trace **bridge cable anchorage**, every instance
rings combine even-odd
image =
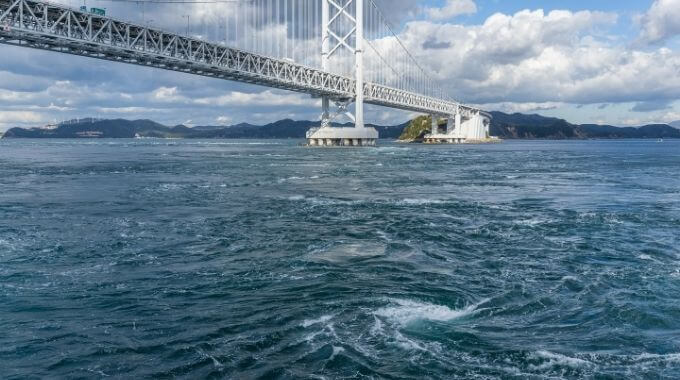
[[[444,92],[409,51],[374,0],[98,0],[116,3],[163,4],[225,4],[226,10],[220,7],[222,16],[191,15],[187,10],[176,12],[175,32],[154,26],[145,18],[136,23],[105,15],[39,0],[0,0],[0,43],[187,73],[208,77],[254,84],[304,93],[322,99],[322,126],[330,126],[330,103],[345,107],[353,101],[357,130],[363,125],[363,103],[444,117],[460,114],[466,120],[480,115],[481,110],[444,98]],[[193,20],[203,23],[192,30]],[[174,22],[157,19],[156,24]],[[217,22],[214,29],[207,26],[213,22]],[[219,32],[223,26],[224,36]]]

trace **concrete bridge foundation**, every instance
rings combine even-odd
[[[349,127],[340,128],[332,127],[321,127],[319,128],[314,128],[307,132],[307,146],[313,147],[320,146],[330,147],[335,146],[355,147],[364,146],[377,146],[378,134],[376,129],[371,127],[367,128]]]

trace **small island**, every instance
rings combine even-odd
[[[488,124],[484,126],[484,130],[483,137],[478,136],[470,137],[463,133],[458,132],[454,129],[449,130],[452,126],[447,125],[447,120],[441,119],[436,121],[438,125],[437,129],[438,135],[432,136],[433,131],[432,120],[432,116],[420,116],[410,121],[399,137],[398,141],[405,143],[428,143],[432,144],[437,143],[492,143],[501,142],[502,140],[496,137],[490,136]]]

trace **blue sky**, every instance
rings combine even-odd
[[[456,98],[490,110],[533,113],[562,117],[572,122],[632,125],[680,120],[680,0],[567,1],[509,0],[376,0],[399,28],[399,36],[423,65]],[[110,118],[148,118],[168,124],[200,124],[265,123],[283,118],[317,119],[319,102],[306,95],[146,68],[0,45],[4,59],[0,61],[0,130],[15,126],[31,126],[78,117],[95,116]],[[180,16],[186,13],[192,14],[191,34],[215,39],[215,15],[224,15],[223,22],[235,12],[232,4],[153,5],[146,7],[147,23],[183,33],[187,21]],[[89,6],[101,5],[120,18],[141,22],[140,4],[89,0]],[[377,107],[369,107],[367,121],[385,124],[401,122],[414,115]],[[297,44],[306,48],[300,54],[310,56],[310,64],[316,60],[315,45]],[[236,46],[247,47],[247,41],[233,39]],[[81,5],[80,1],[61,0],[64,4]],[[312,0],[297,0],[310,5]],[[252,25],[250,33],[258,33]]]

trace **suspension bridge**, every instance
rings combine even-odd
[[[432,131],[425,139],[430,142],[461,142],[482,140],[488,136],[490,116],[481,110],[461,103],[450,98],[439,80],[426,70],[411,53],[374,0],[234,0],[230,1],[142,0],[128,3],[143,6],[142,22],[128,21],[108,15],[101,8],[73,7],[62,4],[33,0],[0,0],[0,43],[156,68],[304,93],[321,100],[320,125],[307,132],[307,143],[312,146],[374,146],[379,136],[376,129],[364,126],[364,104],[368,104],[432,115]],[[221,4],[215,15],[214,28],[204,27],[202,33],[192,33],[190,22],[192,14],[181,14],[202,3]],[[147,3],[151,7],[164,3],[179,7],[160,13],[158,23],[168,23],[169,28],[152,26],[145,16]],[[332,122],[343,115],[354,123],[354,127],[333,127]],[[177,19],[186,20],[186,33],[173,31],[181,28]],[[446,120],[446,128],[439,128],[440,120]],[[118,7],[127,0],[112,1]],[[204,10],[193,18],[207,16]]]

